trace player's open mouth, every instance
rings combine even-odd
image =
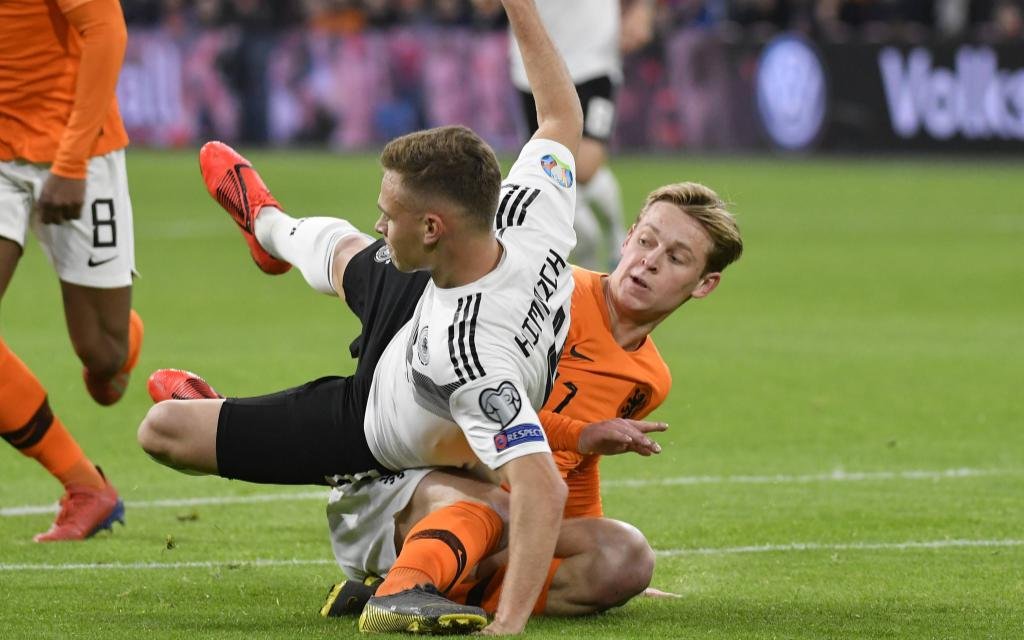
[[[634,276],[629,276],[631,282],[640,287],[644,289],[650,289],[646,282],[641,279]]]

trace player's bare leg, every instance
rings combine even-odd
[[[623,522],[606,518],[578,518],[564,521],[560,533],[556,554],[562,561],[551,583],[544,612],[547,615],[571,616],[588,614],[619,606],[643,592],[649,585],[653,574],[655,559],[653,551],[643,534],[633,526]]]
[[[109,405],[118,401],[125,392],[131,372],[137,362],[141,349],[143,329],[141,318],[131,308],[131,287],[102,289],[61,282],[61,286],[66,322],[73,347],[84,367],[83,376],[90,395],[101,405]]]
[[[218,422],[223,399],[192,399],[188,400],[168,400],[152,406],[138,429],[138,441],[143,450],[161,464],[183,472],[197,474],[218,474],[216,444]]]

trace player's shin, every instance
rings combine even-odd
[[[432,584],[443,593],[451,590],[473,566],[494,549],[501,537],[503,526],[501,519],[493,509],[482,504],[463,501],[435,511],[420,521],[406,537],[402,550],[384,582],[378,590],[377,596],[387,596],[422,584]]]

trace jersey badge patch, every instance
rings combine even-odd
[[[541,158],[540,163],[544,171],[555,183],[564,188],[571,188],[574,182],[573,174],[571,168],[552,154],[547,154]]]
[[[391,262],[391,257],[390,250],[387,244],[383,244],[377,251],[374,257],[375,262],[383,264]]]
[[[500,432],[494,436],[494,442],[496,451],[500,452],[519,444],[526,442],[537,442],[545,440],[542,428],[537,424],[524,423]]]
[[[479,405],[486,416],[492,420],[499,423],[503,429],[515,419],[521,409],[522,403],[521,397],[513,384],[508,381],[500,383],[497,389],[486,389],[479,395]]]
[[[422,365],[426,366],[429,362],[428,335],[428,326],[423,326],[420,330],[416,345],[417,356]]]

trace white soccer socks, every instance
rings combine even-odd
[[[254,233],[259,244],[268,252],[279,259],[287,261],[299,269],[307,283],[316,291],[333,296],[337,294],[332,282],[332,264],[336,245],[345,236],[361,232],[344,219],[328,217],[293,218],[275,207],[264,207],[254,221]]]

